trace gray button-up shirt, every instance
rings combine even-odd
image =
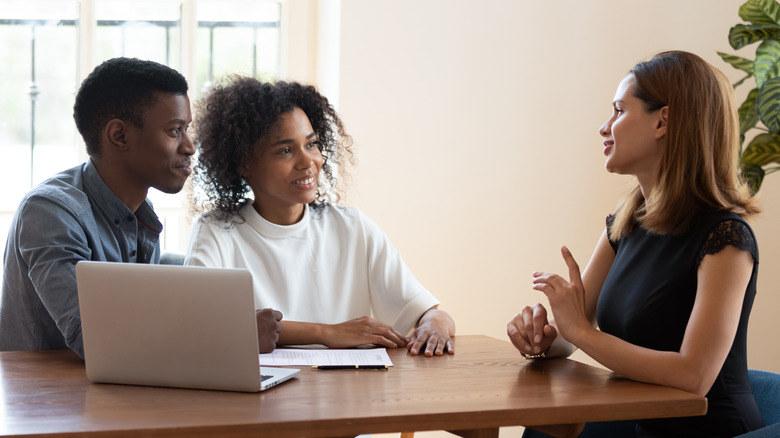
[[[149,201],[145,201],[134,213],[107,187],[91,161],[65,171],[42,183],[27,194],[17,209],[9,231],[4,260],[4,272],[0,305],[0,350],[33,350],[69,348],[84,357],[75,272],[75,264],[81,260],[148,263],[158,263],[160,258],[159,237],[162,226]]]

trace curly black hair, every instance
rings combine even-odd
[[[130,122],[137,127],[143,127],[143,111],[155,102],[157,91],[178,95],[187,95],[188,85],[183,75],[171,68],[156,62],[131,58],[120,57],[107,60],[95,68],[81,84],[75,99],[73,116],[77,127],[85,142],[87,151],[90,156],[98,156],[100,152],[100,135],[107,122],[115,118]]]
[[[352,163],[352,138],[346,133],[343,123],[325,96],[321,95],[313,86],[294,82],[263,82],[255,78],[233,75],[225,78],[213,86],[204,97],[195,104],[196,112],[193,125],[199,153],[193,179],[206,198],[198,199],[197,193],[192,203],[194,211],[215,210],[219,219],[226,220],[232,217],[247,203],[251,188],[239,173],[241,166],[253,160],[255,143],[263,137],[282,115],[299,108],[306,114],[318,138],[320,151],[323,157],[322,171],[324,177],[318,179],[318,186],[314,201],[309,205],[317,210],[331,202],[337,202],[343,193],[343,188],[337,184],[336,167],[341,178],[346,177],[346,165]]]

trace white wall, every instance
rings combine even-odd
[[[544,300],[543,295],[530,289],[532,270],[566,271],[558,249],[566,243],[584,268],[609,214],[629,186],[627,178],[606,173],[598,128],[611,113],[611,101],[620,78],[637,62],[661,50],[682,49],[698,53],[736,81],[741,76],[717,57],[716,50],[734,53],[726,41],[729,28],[740,21],[737,12],[742,0],[671,0],[637,1],[605,0],[538,2],[522,0],[492,0],[481,2],[463,0],[391,1],[341,0],[340,112],[356,142],[357,159],[350,199],[383,227],[421,281],[435,293],[458,323],[458,334],[486,334],[505,340],[505,324],[522,305]],[[775,315],[780,306],[779,285],[780,237],[774,226],[780,219],[780,176],[769,175],[761,192],[765,213],[753,223],[760,244],[761,262],[759,289],[750,326],[750,367],[780,372],[780,353]],[[588,358],[578,352],[574,357],[587,362]],[[753,49],[739,53],[752,58]]]

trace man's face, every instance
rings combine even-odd
[[[189,98],[185,95],[179,95],[160,92],[156,94],[156,101],[143,112],[143,127],[137,127],[129,122],[127,136],[129,152],[126,156],[126,163],[131,179],[128,183],[146,191],[151,186],[165,193],[176,193],[180,191],[191,173],[190,158],[195,152],[195,147],[187,132],[188,127],[192,120]]]

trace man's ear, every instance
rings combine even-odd
[[[658,118],[656,128],[656,139],[661,139],[666,135],[668,126],[668,117],[669,109],[667,105],[658,110]]]
[[[106,124],[103,132],[105,141],[110,147],[120,151],[124,151],[128,149],[127,130],[127,126],[125,122],[119,119],[112,119]]]

